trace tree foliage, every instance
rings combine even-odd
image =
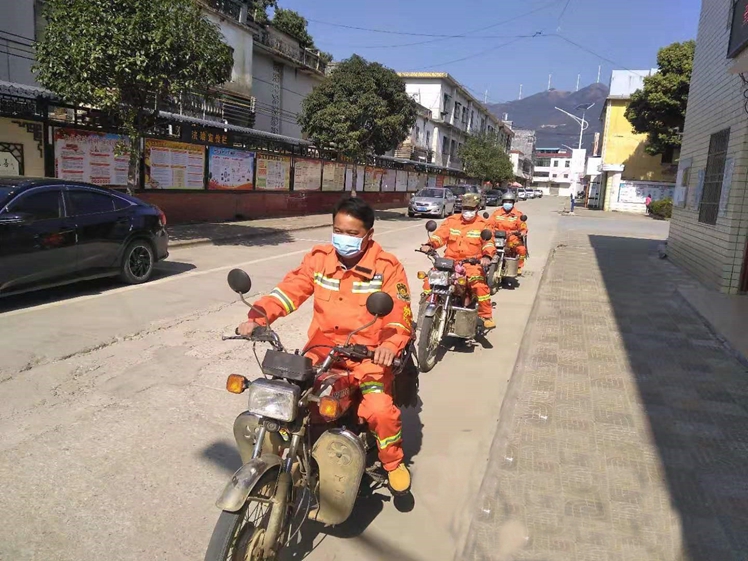
[[[276,8],[271,24],[279,30],[297,39],[303,48],[314,48],[314,42],[312,36],[308,33],[307,28],[308,24],[307,20],[298,13],[290,9]]]
[[[262,24],[268,23],[267,9],[277,7],[277,0],[244,0],[244,2],[247,6],[250,17],[256,22]]]
[[[681,134],[683,130],[693,64],[695,45],[694,40],[681,43],[674,43],[660,50],[657,58],[659,73],[644,78],[644,88],[634,93],[625,115],[637,133],[649,135],[645,151],[652,155],[663,154],[673,149],[679,148],[681,144]]]
[[[206,92],[208,88],[224,83],[230,78],[234,54],[224,42],[217,27],[204,18],[194,0],[46,0],[44,14],[47,24],[43,38],[37,45],[36,79],[45,87],[72,103],[90,105],[116,117],[131,140],[130,187],[134,186],[137,177],[139,157],[139,143],[134,141],[153,125],[156,108],[160,100],[189,91]]]
[[[396,148],[406,137],[415,123],[417,112],[415,101],[407,94],[404,82],[394,71],[376,63],[370,63],[358,55],[354,55],[339,64],[331,74],[304,99],[299,120],[302,130],[320,147],[333,147],[346,157],[360,160],[372,153],[379,155]]]
[[[469,136],[459,151],[459,155],[462,160],[465,171],[469,176],[478,178],[482,181],[489,181],[496,184],[511,180],[515,177],[512,162],[499,143],[496,135],[483,133]]]

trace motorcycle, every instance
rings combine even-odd
[[[468,259],[460,261],[440,257],[434,249],[425,254],[432,260],[433,266],[429,272],[419,271],[418,278],[422,280],[427,279],[431,292],[421,298],[418,326],[420,332],[417,349],[418,366],[421,372],[428,372],[435,366],[438,348],[445,336],[453,337],[471,342],[485,334],[482,321],[479,321],[477,297],[470,291],[464,264],[477,265],[481,263],[481,259]],[[428,221],[425,229],[430,233],[437,229],[436,221]],[[481,239],[485,241],[492,239],[490,230],[482,230]]]
[[[349,372],[338,365],[341,358],[357,361],[373,358],[373,352],[363,345],[349,344],[352,337],[392,311],[394,304],[392,297],[382,291],[368,296],[366,307],[373,320],[352,332],[343,346],[331,346],[323,362],[315,366],[304,353],[310,350],[289,352],[271,327],[257,327],[251,336],[224,336],[223,340],[240,340],[270,344],[260,365],[264,377],[251,382],[242,375],[232,374],[227,378],[226,389],[235,394],[248,393],[248,408],[235,419],[233,430],[243,465],[234,474],[216,503],[221,512],[205,556],[205,561],[274,561],[307,519],[327,525],[336,525],[344,522],[352,512],[364,473],[379,486],[387,485],[387,476],[376,459],[368,460],[369,452],[376,449],[375,439],[358,417],[357,409],[361,399],[360,389],[349,381]],[[264,316],[263,311],[250,305],[243,296],[251,290],[251,280],[245,271],[234,269],[228,274],[228,283],[246,305]],[[410,357],[413,349],[409,346],[393,364],[393,372],[398,375]]]
[[[493,296],[501,289],[505,280],[513,281],[518,275],[519,257],[507,255],[507,232],[502,230],[495,230],[494,235],[495,246],[497,250],[486,273],[487,283]],[[527,236],[521,236],[523,245],[527,245]],[[526,223],[527,216],[523,215],[519,218]],[[484,213],[484,218],[490,218],[489,213]]]

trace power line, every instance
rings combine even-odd
[[[404,36],[440,38],[458,38],[467,37],[466,34],[453,35],[404,32],[371,28],[367,28],[312,19],[308,19],[308,21],[324,25],[362,31]],[[475,33],[499,26],[543,10],[557,3],[556,0],[543,5],[538,8],[511,18],[474,30],[468,33]]]
[[[459,38],[466,39],[503,39],[526,38],[532,37],[532,35],[487,35],[483,36],[454,36],[446,38],[439,38],[431,40],[419,42],[401,44],[375,45],[352,45],[345,43],[331,43],[324,40],[317,41],[321,44],[325,44],[332,47],[356,49],[378,49],[397,48],[410,46],[423,45],[440,41]]]
[[[561,28],[560,27],[562,19],[566,12],[571,2],[571,0],[567,0],[558,18],[558,20],[557,27]]]
[[[574,46],[602,60],[628,71],[632,71],[632,70],[623,65],[620,64],[583,46],[560,34],[556,34],[552,36],[557,37]]]
[[[461,58],[443,62],[432,65],[427,66],[422,68],[424,70],[448,65],[452,64],[480,56],[484,54],[506,46],[508,46],[522,40],[521,38],[519,39],[515,39],[499,45],[494,46],[466,56]],[[541,36],[539,32],[530,37],[536,37]]]
[[[36,62],[35,58],[26,57],[19,54],[9,52],[0,50],[0,54],[2,54],[19,58],[27,60],[34,62]]]
[[[469,34],[478,33],[492,28],[497,27],[536,13],[556,4],[555,0],[537,8],[518,15],[495,23],[490,25],[479,28],[460,34],[448,36],[442,36],[432,35],[437,38],[417,42],[393,45],[354,46],[350,46],[347,48],[394,48],[421,45],[437,42],[443,39],[451,39],[460,38],[473,39],[496,38],[502,39],[511,38],[519,38],[524,36],[474,36]],[[413,34],[420,37],[423,34]],[[378,30],[369,30],[375,32]]]

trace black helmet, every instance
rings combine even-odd
[[[516,203],[516,195],[513,190],[508,190],[502,197],[502,203],[506,201],[511,201],[512,203]]]

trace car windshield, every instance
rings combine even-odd
[[[430,198],[443,198],[444,190],[440,189],[423,189],[418,191],[416,195],[417,197]]]
[[[466,188],[463,186],[449,186],[446,188],[448,188],[456,195],[462,195],[466,192]]]

